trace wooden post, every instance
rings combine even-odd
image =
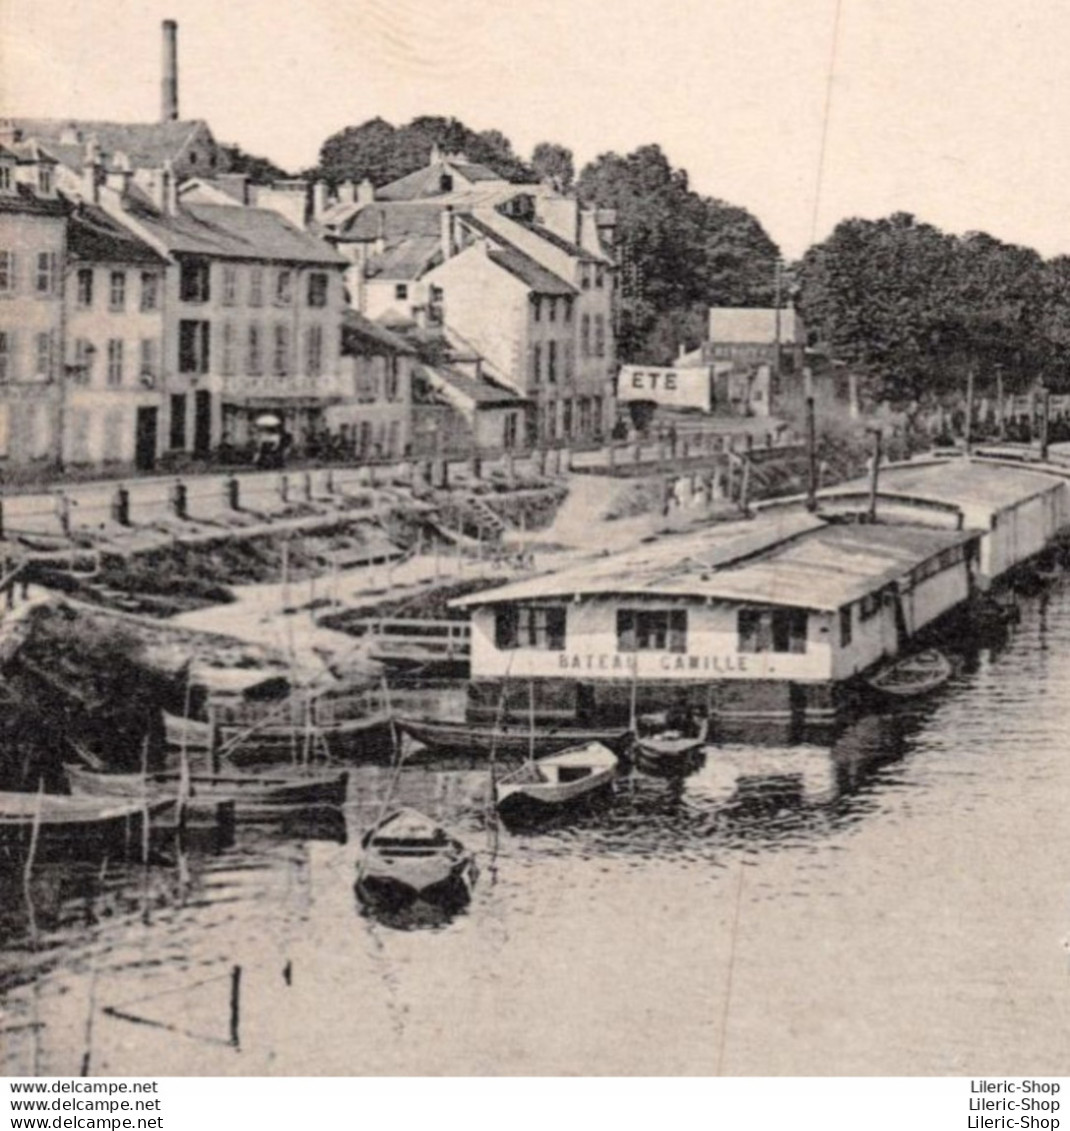
[[[995,367],[997,398],[997,417],[998,437],[1000,441],[1004,440],[1006,435],[1005,424],[1005,412],[1003,378],[1003,366],[998,363]]]
[[[741,512],[744,516],[748,515],[751,463],[749,456],[745,456],[742,462],[739,505]]]
[[[874,439],[873,453],[871,458],[868,517],[870,522],[876,522],[879,472],[882,450],[882,431],[878,428],[871,428]]]
[[[808,480],[807,509],[813,513],[817,510],[818,474],[816,440],[815,403],[813,396],[807,396],[806,401],[806,411],[808,462],[809,475]]]
[[[972,367],[968,370],[967,378],[966,415],[964,430],[964,442],[965,452],[968,456],[971,452],[972,438],[973,408],[974,394],[974,371]]]
[[[241,965],[235,965],[231,972],[230,1010],[230,1044],[236,1048],[240,1046],[240,998],[242,969]]]
[[[1049,439],[1050,395],[1047,386],[1042,386],[1040,394],[1041,411],[1040,430],[1040,459],[1045,462],[1048,458]]]

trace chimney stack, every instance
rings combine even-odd
[[[175,121],[179,119],[178,96],[177,22],[171,19],[162,21],[163,46],[162,73],[161,121]]]

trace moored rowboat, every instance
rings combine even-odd
[[[503,819],[544,816],[564,809],[599,792],[609,789],[616,774],[618,759],[608,747],[598,742],[588,742],[529,762],[498,780],[495,787],[497,807]]]
[[[165,818],[175,806],[174,799],[157,800],[146,804],[126,799],[12,792],[0,792],[0,866],[26,857],[32,848],[35,858],[97,861],[106,857],[114,859],[136,858],[143,852],[146,823]]]
[[[188,775],[189,796],[196,801],[218,802],[234,801],[239,815],[282,808],[305,807],[340,807],[345,803],[349,774],[333,770],[323,771],[293,767],[280,767],[269,773],[245,773],[234,771],[219,773],[192,773]],[[72,795],[87,797],[163,800],[177,800],[183,786],[181,773],[177,771],[144,774],[136,773],[103,773],[72,765],[65,765]]]
[[[937,649],[929,649],[895,661],[868,679],[868,686],[885,695],[902,698],[918,696],[932,691],[946,683],[953,673],[953,666],[946,656]]]
[[[358,868],[356,894],[361,901],[374,910],[397,911],[420,901],[447,910],[459,910],[469,902],[477,874],[474,859],[461,842],[426,816],[410,808],[400,808],[387,816],[365,834],[361,841],[363,852]]]
[[[292,756],[293,751],[303,751],[312,739],[314,751],[325,749],[333,759],[375,758],[393,752],[393,738],[389,718],[383,713],[316,726],[271,722],[253,725],[223,724],[216,727],[215,741],[220,748],[226,748],[236,760],[246,757]],[[166,741],[173,748],[193,750],[209,750],[213,742],[212,726],[207,721],[174,715],[164,711],[163,715]]]
[[[660,774],[683,773],[695,766],[701,756],[705,740],[703,737],[686,737],[676,732],[669,731],[664,733],[636,739],[635,758],[638,767],[648,773]]]
[[[492,725],[461,722],[445,722],[408,718],[397,718],[398,727],[417,741],[437,751],[465,754],[478,754],[506,759],[546,756],[577,745],[597,743],[612,750],[622,748],[630,737],[630,730],[620,728],[583,728],[573,727],[533,728],[525,725]]]

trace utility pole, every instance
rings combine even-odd
[[[816,512],[817,508],[818,475],[815,409],[814,397],[811,395],[806,398],[806,414],[808,459],[809,475],[807,500],[806,507],[811,512]]]
[[[774,332],[773,375],[773,396],[779,397],[780,393],[781,367],[781,313],[783,278],[783,259],[778,256],[775,261],[774,282],[775,299],[774,312],[775,321]]]

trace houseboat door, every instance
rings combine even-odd
[[[138,407],[136,415],[135,440],[135,464],[137,469],[144,471],[152,470],[155,465],[157,449],[158,411],[156,407]]]

